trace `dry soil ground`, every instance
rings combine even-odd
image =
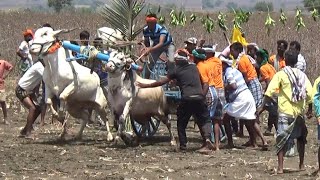
[[[316,126],[313,119],[308,121],[309,133],[308,140],[308,144],[306,148],[306,171],[300,172],[296,171],[298,157],[290,158],[285,160],[286,173],[282,175],[272,175],[272,170],[277,166],[277,160],[274,149],[271,147],[269,151],[254,150],[249,148],[245,149],[235,149],[231,150],[223,149],[210,155],[197,154],[195,151],[200,145],[200,140],[199,131],[192,129],[193,123],[189,123],[188,131],[189,141],[188,147],[189,149],[186,153],[176,152],[170,147],[168,133],[163,124],[153,138],[141,141],[140,146],[132,148],[121,145],[115,147],[106,141],[106,135],[105,131],[94,127],[85,129],[83,140],[75,142],[71,141],[60,143],[57,140],[60,129],[57,125],[47,124],[43,127],[36,126],[34,133],[37,139],[33,140],[22,139],[17,137],[20,128],[24,125],[26,113],[16,113],[11,110],[9,110],[11,125],[0,125],[0,179],[185,179],[297,179],[316,179],[316,177],[311,175],[315,170],[317,161]],[[68,124],[72,124],[72,131],[77,131],[79,127],[74,120],[70,120]],[[234,140],[237,145],[243,144],[248,138]],[[267,137],[272,146],[274,143],[274,137]],[[174,121],[174,131],[176,132],[176,122]],[[46,122],[49,123],[48,117]]]

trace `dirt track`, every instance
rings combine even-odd
[[[317,161],[316,126],[310,119],[308,123],[309,131],[308,141],[306,156],[306,171],[302,172],[296,171],[298,164],[298,157],[291,158],[285,160],[285,168],[289,168],[285,174],[276,176],[272,175],[272,170],[276,167],[277,163],[275,152],[271,147],[269,151],[254,150],[249,148],[245,149],[229,150],[223,149],[210,155],[197,154],[194,150],[200,146],[200,136],[198,132],[192,128],[193,123],[189,123],[188,134],[190,142],[188,146],[189,149],[187,153],[182,153],[174,152],[172,147],[170,147],[168,133],[164,125],[162,125],[154,137],[150,139],[142,141],[139,147],[132,148],[121,145],[113,148],[110,143],[106,143],[106,135],[105,131],[94,128],[86,128],[84,134],[83,140],[78,142],[70,141],[64,143],[60,143],[56,141],[58,137],[59,129],[56,125],[48,124],[43,127],[37,126],[34,132],[36,139],[32,140],[22,139],[17,137],[19,130],[24,124],[26,115],[22,113],[10,117],[11,125],[0,125],[0,179],[317,179],[311,175],[315,170]],[[70,120],[68,124],[73,124],[72,133],[77,132],[79,125],[75,124],[75,120]],[[235,140],[236,145],[242,145],[247,139],[247,138]],[[274,137],[267,137],[270,142],[274,145]],[[176,122],[173,122],[175,134],[176,134]],[[10,115],[14,112],[9,111]]]

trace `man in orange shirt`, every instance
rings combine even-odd
[[[268,59],[269,59],[267,50],[263,49],[259,49],[257,53],[256,52],[257,58],[257,62],[260,67],[260,71],[261,77],[259,80],[261,82],[265,82],[266,84],[265,90],[266,90],[271,80],[276,73],[276,71],[272,65],[268,63]],[[269,112],[268,119],[268,126],[264,134],[264,135],[268,136],[272,136],[272,127],[274,126],[277,131],[278,127],[278,120],[277,122],[278,117],[278,113],[277,109],[278,109],[277,101],[275,100],[266,104],[265,109]]]
[[[6,100],[5,83],[5,78],[6,78],[8,74],[13,68],[13,66],[8,62],[4,60],[0,60],[0,103],[2,108],[3,114],[3,123],[6,124],[7,124],[7,117]],[[8,73],[4,73],[7,71]]]
[[[210,72],[210,68],[209,65],[206,60],[206,55],[205,50],[201,49],[196,49],[192,51],[192,54],[194,58],[194,63],[195,63],[197,67],[199,72],[202,85],[203,95],[206,96],[207,104],[211,120],[212,119],[213,119],[215,112],[215,111],[217,104],[217,93],[215,89],[214,82],[213,74]]]
[[[246,83],[254,98],[256,106],[257,109],[262,103],[263,96],[262,91],[262,87],[258,79],[256,71],[254,67],[248,57],[243,51],[243,45],[238,42],[234,42],[230,47],[230,52],[232,56],[236,59],[237,59],[236,62],[238,62],[238,69],[242,74]],[[264,139],[262,132],[261,134],[260,128],[256,122],[255,124],[255,128],[257,135],[261,138],[263,142],[267,142]],[[244,145],[248,146],[251,146],[250,142],[249,142]],[[241,134],[241,129],[240,132]]]
[[[206,53],[207,57],[207,58],[206,62],[209,69],[209,73],[211,74],[211,77],[213,85],[214,86],[217,93],[217,104],[213,118],[214,127],[214,131],[215,143],[216,150],[219,150],[220,138],[220,128],[223,134],[224,131],[221,125],[221,122],[223,118],[223,107],[225,106],[226,102],[224,90],[223,78],[222,69],[222,62],[219,58],[215,57],[215,47],[210,45],[206,45],[208,46],[202,46]]]
[[[269,63],[274,67],[277,72],[279,71],[286,66],[284,56],[284,54],[288,47],[288,42],[284,40],[278,40],[277,43],[277,55],[274,55],[269,58]]]

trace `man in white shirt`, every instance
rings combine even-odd
[[[41,62],[38,61],[26,71],[19,81],[15,91],[16,95],[18,98],[22,103],[29,111],[27,118],[27,122],[25,126],[21,131],[20,133],[20,137],[30,138],[31,132],[33,128],[33,124],[41,112],[41,104],[39,104],[34,91],[40,84],[41,83],[43,74],[44,68]]]
[[[24,41],[20,43],[18,50],[17,49],[17,54],[21,59],[21,61],[19,67],[23,74],[31,67],[33,63],[32,59],[32,55],[31,55],[29,50],[30,46],[32,43],[33,35],[33,31],[30,29],[28,29],[23,32],[24,37]]]
[[[303,72],[305,72],[306,68],[306,63],[305,58],[301,55],[300,50],[301,50],[301,46],[299,42],[295,41],[294,41],[290,42],[290,44],[289,49],[295,51],[299,54],[298,57],[298,61],[296,65],[294,66],[299,69]]]

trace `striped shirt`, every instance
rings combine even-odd
[[[233,90],[228,90],[226,91],[226,95],[231,102],[236,98],[239,93],[247,89],[248,89],[247,85],[243,77],[242,73],[238,70],[234,68],[230,67],[229,67],[225,70],[224,75],[224,82],[225,86],[235,83],[236,83],[237,89]]]
[[[165,27],[158,24],[156,24],[154,31],[152,31],[147,27],[149,26],[145,26],[143,30],[143,34],[145,39],[151,39],[153,43],[153,46],[157,45],[159,43],[161,34],[162,35],[165,35],[165,41],[163,45],[164,46],[168,45],[173,42],[172,36],[170,34]]]

